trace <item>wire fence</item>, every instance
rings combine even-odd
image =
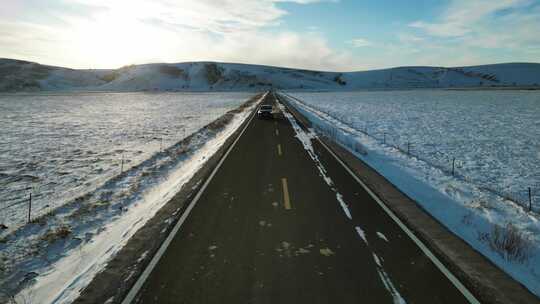
[[[132,134],[126,130],[121,133],[119,142],[123,144],[113,157],[98,157],[112,165],[105,173],[97,177],[99,181],[89,188],[73,187],[64,191],[59,191],[56,187],[45,190],[37,183],[32,181],[18,189],[10,189],[11,193],[21,193],[9,198],[0,197],[0,232],[26,223],[30,223],[47,214],[52,214],[55,208],[67,202],[78,199],[112,179],[120,176],[138,163],[143,162],[154,154],[166,152],[170,144],[176,145],[188,137],[194,132],[193,125],[188,125],[182,122],[172,128],[147,130],[142,134]],[[203,112],[202,108],[200,118],[204,117],[209,123],[215,121],[224,115],[220,110]],[[129,150],[125,150],[127,145],[128,138],[138,137],[137,149],[133,150],[130,158],[128,154]],[[0,187],[8,187],[3,182],[0,175]],[[141,147],[150,154],[141,154]],[[96,182],[92,178],[92,181],[86,179],[85,183]],[[52,180],[44,178],[44,184]],[[141,140],[141,135],[146,138]]]
[[[25,223],[30,223],[37,218],[52,211],[51,201],[56,201],[60,196],[66,198],[75,199],[83,194],[78,186],[66,191],[60,192],[44,202],[38,199],[44,193],[40,193],[39,186],[32,182],[28,186],[13,190],[22,194],[19,196],[9,197],[0,199],[0,231],[8,229],[10,225],[14,222],[22,224]],[[172,136],[167,132],[159,132],[155,130],[153,135],[148,139],[139,144],[139,146],[154,146],[159,145],[159,150],[151,153],[160,153],[165,152],[167,148],[165,142],[170,142],[172,137],[173,142],[183,141],[188,135],[186,132],[186,126],[182,124]],[[122,149],[114,158],[108,158],[105,160],[112,160],[112,169],[106,175],[100,176],[106,180],[122,174],[131,168],[139,157],[137,153],[133,154],[133,159],[126,156],[127,151]],[[215,116],[214,120],[220,116]],[[21,220],[24,216],[24,222]]]
[[[525,186],[519,191],[511,191],[508,186],[496,186],[482,182],[464,172],[466,162],[454,156],[439,150],[433,148],[434,144],[428,144],[410,141],[410,140],[392,132],[370,131],[369,124],[365,121],[363,127],[359,127],[357,123],[353,123],[352,119],[345,117],[337,117],[329,112],[307,104],[303,101],[286,93],[280,93],[300,104],[307,109],[323,113],[335,120],[345,127],[341,127],[336,125],[310,120],[313,128],[316,132],[350,149],[355,152],[362,154],[366,153],[365,149],[355,138],[350,129],[357,131],[374,140],[379,144],[393,149],[408,157],[416,159],[426,163],[432,167],[438,169],[444,173],[462,181],[473,184],[481,190],[501,197],[507,201],[511,202],[520,206],[526,211],[540,213],[540,206],[534,202],[540,201],[540,183],[535,183]],[[430,155],[423,153],[421,147],[425,145],[430,145],[431,151]]]
[[[3,215],[5,217],[15,216],[15,210],[22,208],[21,205],[26,205],[28,210],[27,215],[27,223],[31,222],[32,197],[32,193],[29,193],[27,198],[15,197],[17,198],[8,198],[3,200],[5,205],[0,207],[0,211]],[[4,229],[8,228],[6,224],[0,222],[0,228]],[[13,211],[12,214],[9,214],[9,210]],[[13,207],[17,207],[16,209]]]

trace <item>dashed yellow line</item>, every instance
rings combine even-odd
[[[279,143],[277,146],[278,155],[281,156],[282,155],[282,151],[281,146]]]
[[[290,210],[291,209],[291,205],[289,196],[287,180],[286,178],[281,178],[282,182],[284,201],[284,207],[286,210]]]

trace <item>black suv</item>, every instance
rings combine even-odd
[[[273,118],[273,106],[271,105],[261,105],[257,112],[258,119],[259,118]]]

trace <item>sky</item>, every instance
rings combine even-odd
[[[540,62],[540,0],[299,0],[152,0],[0,0],[0,57],[27,60],[45,64],[77,68],[117,68],[125,65],[158,62],[213,61],[248,63],[334,71],[350,71],[414,65],[456,66],[511,62]]]

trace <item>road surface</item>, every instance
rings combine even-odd
[[[313,155],[308,153],[288,118],[280,114],[273,121],[254,118],[209,183],[174,237],[149,274],[140,280],[140,288],[133,289],[134,303],[406,303],[469,303],[465,297],[339,163],[335,158],[318,143],[313,142]],[[273,94],[268,94],[263,103],[274,104]]]

